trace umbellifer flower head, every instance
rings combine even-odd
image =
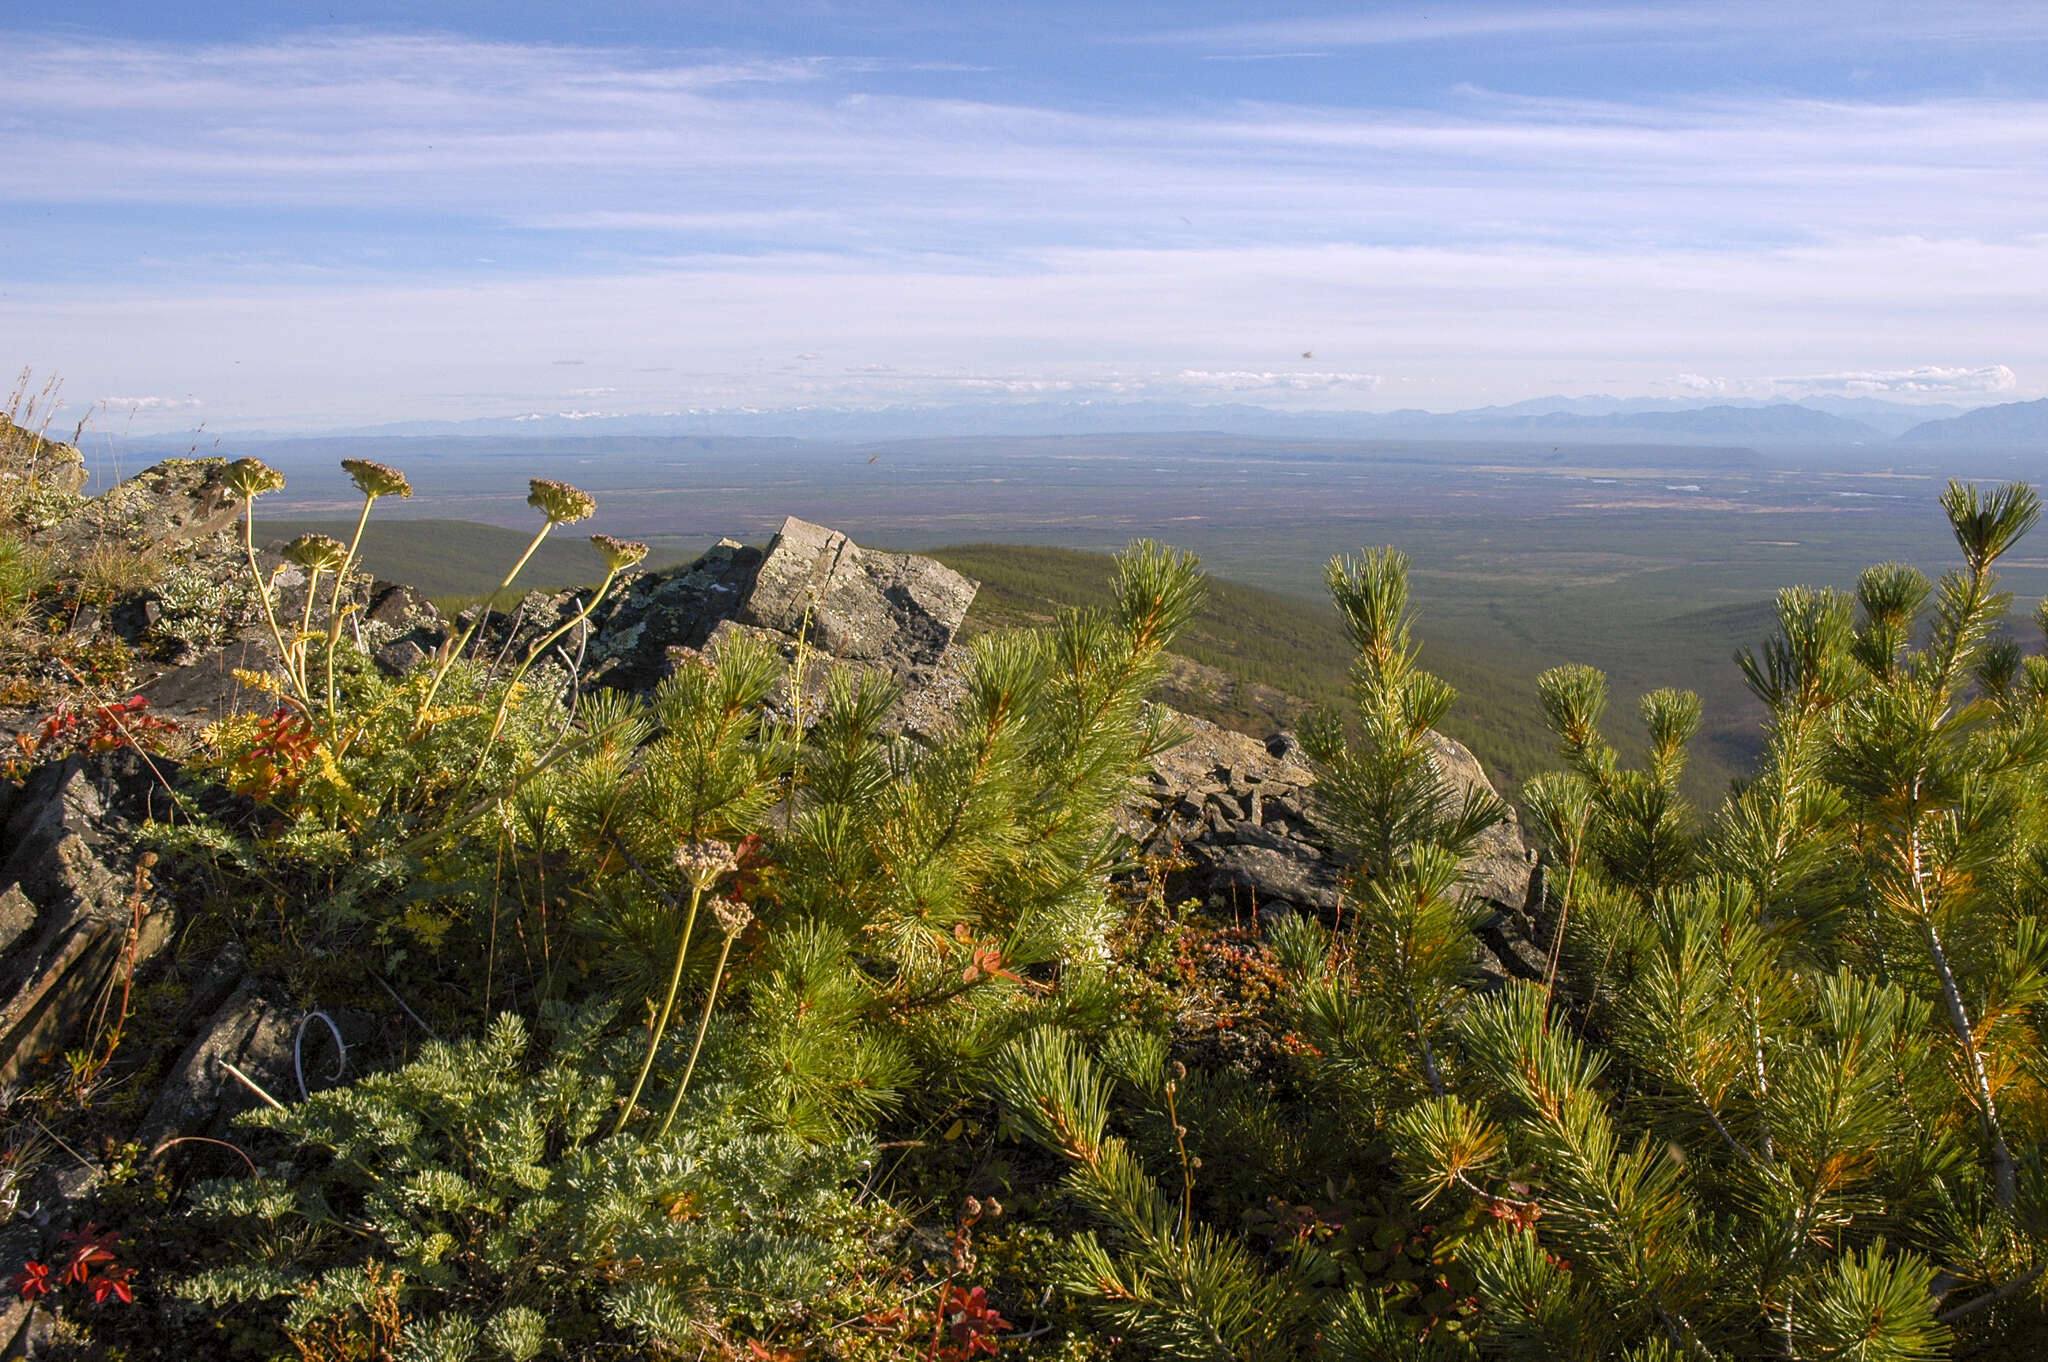
[[[551,479],[538,478],[530,480],[529,504],[542,512],[550,524],[565,524],[578,522],[589,517],[595,511],[595,501],[589,494],[564,482]]]
[[[722,876],[737,868],[737,855],[730,845],[715,839],[699,842],[683,843],[675,853],[674,862],[699,892],[709,889]]]
[[[713,914],[722,932],[729,936],[738,936],[753,920],[753,914],[745,903],[735,899],[721,897],[713,903]]]
[[[357,489],[370,499],[389,495],[408,499],[413,493],[408,479],[401,471],[384,464],[366,459],[348,458],[341,461],[341,468],[349,474]]]
[[[246,499],[268,492],[283,489],[286,481],[283,475],[260,460],[252,457],[245,457],[233,461],[226,470],[225,484],[238,495]]]
[[[310,571],[335,571],[340,569],[347,557],[347,547],[338,540],[328,535],[315,533],[300,536],[288,542],[281,551],[287,560]]]
[[[606,534],[592,534],[589,541],[603,555],[608,571],[617,572],[636,565],[645,559],[649,551],[646,543],[622,540]]]

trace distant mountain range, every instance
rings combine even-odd
[[[1911,428],[1900,437],[1902,442],[1920,444],[2010,445],[2048,440],[2048,398],[1982,408],[1947,419],[1929,421]]]
[[[545,413],[465,420],[404,422],[321,434],[329,437],[551,438],[580,437],[770,437],[839,443],[901,439],[1208,432],[1266,438],[1563,441],[1586,443],[1720,444],[1789,447],[1840,447],[1906,443],[2012,444],[2048,438],[2048,399],[1969,410],[1950,404],[1903,404],[1874,398],[1814,397],[1796,403],[1735,400],[1635,399],[1550,397],[1447,413],[1411,409],[1388,412],[1292,412],[1248,404],[1207,405],[1171,402],[1037,402],[857,409],[816,407],[761,410],[692,410],[653,414]]]
[[[1651,410],[1585,416],[1553,412],[1507,418],[1496,423],[1501,428],[1549,435],[1566,434],[1580,437],[1610,433],[1689,439],[1737,439],[1745,442],[1866,443],[1884,440],[1884,433],[1867,423],[1792,404],[1753,408],[1719,405],[1684,411]]]

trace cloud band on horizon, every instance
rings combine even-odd
[[[1095,106],[915,92],[889,64],[795,55],[679,57],[609,48],[362,33],[194,47],[17,36],[12,148],[0,192],[43,211],[1,228],[17,263],[5,299],[19,361],[60,370],[96,391],[194,392],[220,421],[323,421],[345,408],[308,379],[319,368],[400,416],[481,414],[513,393],[546,400],[567,391],[553,361],[580,356],[576,387],[615,386],[633,402],[927,401],[960,383],[903,377],[958,372],[1016,392],[1059,383],[1162,394],[1251,391],[1284,405],[1465,404],[1601,383],[1648,393],[1675,373],[1751,375],[1954,370],[1961,377],[1887,392],[1954,392],[2000,365],[2019,379],[1981,392],[2038,392],[2048,344],[2026,320],[2048,303],[2048,98],[1534,97],[1465,88],[1436,108],[1288,104],[1246,98]],[[787,358],[811,350],[842,362],[829,379]],[[656,365],[674,381],[617,380]]]

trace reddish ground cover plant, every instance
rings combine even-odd
[[[152,742],[181,732],[178,722],[149,713],[149,701],[138,694],[118,702],[74,708],[66,704],[48,717],[38,732],[15,735],[16,754],[10,766],[25,770],[34,764],[78,753],[114,751],[126,747],[150,748]]]
[[[132,1269],[118,1262],[113,1248],[119,1233],[89,1225],[60,1237],[58,1247],[62,1256],[61,1268],[33,1259],[25,1262],[10,1281],[10,1288],[22,1299],[43,1300],[74,1289],[97,1306],[114,1299],[125,1305],[134,1303]]]

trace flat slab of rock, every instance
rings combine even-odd
[[[808,627],[818,646],[829,655],[856,661],[882,662],[900,670],[930,667],[940,660],[971,605],[979,584],[931,559],[911,554],[864,550],[837,531],[792,517],[783,521],[735,615],[736,621],[794,635]]]
[[[268,714],[279,704],[276,698],[267,692],[243,685],[235,672],[277,672],[282,665],[269,637],[251,632],[225,644],[199,652],[182,664],[173,666],[136,690],[159,716],[196,730],[214,721],[238,713]]]

